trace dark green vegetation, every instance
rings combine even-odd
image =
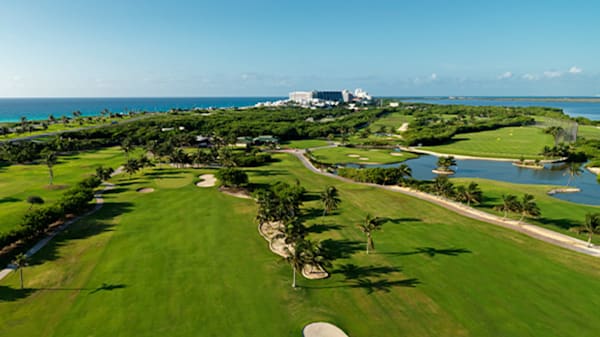
[[[342,182],[311,173],[296,160],[285,155],[275,155],[278,161],[263,167],[246,170],[251,183],[264,186],[280,179],[293,186],[297,178],[305,188],[308,199],[301,208],[301,216],[308,227],[310,240],[321,240],[324,250],[333,262],[330,279],[315,281],[299,279],[297,291],[290,287],[291,269],[271,252],[257,232],[254,220],[257,207],[254,201],[235,198],[219,193],[216,188],[200,189],[192,184],[193,178],[203,171],[173,168],[151,168],[130,178],[122,175],[115,179],[116,189],[106,195],[106,206],[97,213],[77,223],[36,255],[24,269],[25,289],[20,290],[18,273],[0,282],[0,334],[10,336],[83,336],[93,330],[95,335],[142,336],[289,336],[298,335],[306,323],[321,320],[333,322],[353,336],[412,336],[595,336],[600,326],[595,314],[600,298],[597,259],[555,247],[514,232],[465,218],[428,203],[378,188]],[[374,254],[365,255],[365,236],[356,226],[369,212],[385,219],[381,230],[372,233],[377,248]],[[336,185],[342,203],[321,222],[322,207],[319,194],[327,185]],[[142,187],[156,188],[155,193],[141,194],[135,191]]]

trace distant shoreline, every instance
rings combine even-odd
[[[416,97],[393,97],[403,101],[418,100],[427,100],[434,101],[438,100],[469,101],[481,100],[492,101],[499,101],[518,102],[522,101],[535,102],[571,102],[594,103],[600,103],[600,97],[509,97],[467,96],[451,97],[453,96],[442,96],[428,97],[424,96],[420,97],[414,96]]]

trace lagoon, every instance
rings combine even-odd
[[[520,184],[533,184],[559,186],[563,187],[567,184],[569,177],[564,163],[546,164],[544,170],[539,170],[517,167],[508,162],[485,160],[457,160],[457,166],[453,169],[457,172],[450,177],[461,178],[480,178]],[[572,179],[570,186],[580,188],[582,192],[574,193],[559,193],[552,196],[560,199],[581,204],[600,205],[600,186],[596,180],[596,176],[587,170],[584,170],[583,174]],[[403,162],[411,168],[413,177],[420,180],[430,180],[438,176],[431,171],[436,167],[437,157],[429,155],[422,155],[417,158]],[[363,165],[363,167],[394,167],[401,164],[389,164],[387,165]],[[358,165],[348,165],[348,167],[357,167]]]

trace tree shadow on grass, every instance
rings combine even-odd
[[[463,254],[473,253],[469,250],[464,248],[451,248],[441,249],[430,247],[417,247],[414,251],[402,252],[382,252],[377,254],[399,256],[415,255],[422,254],[431,257],[435,257],[436,255],[457,256]]]
[[[101,283],[103,284],[99,287],[89,292],[91,293],[88,294],[94,294],[101,291],[112,291],[116,289],[123,289],[127,287],[126,285],[122,284],[111,284]]]
[[[253,169],[245,169],[246,173],[257,176],[266,176],[287,175],[288,173],[287,171],[279,169],[267,169],[263,170]]]
[[[323,224],[314,224],[306,229],[309,233],[313,233],[318,234],[333,230],[338,230],[342,228],[342,226],[335,224],[329,224],[331,225]]]
[[[6,197],[4,198],[0,198],[0,204],[5,203],[7,203],[18,202],[22,200],[14,197]]]
[[[553,226],[567,230],[571,229],[570,228],[579,226],[582,224],[573,221],[572,219],[564,219],[566,218],[557,219],[539,218],[536,220],[545,225]]]
[[[114,202],[105,202],[103,208],[92,215],[83,218],[72,224],[66,229],[55,237],[43,248],[30,259],[30,265],[36,265],[55,260],[59,258],[59,252],[60,248],[66,245],[71,241],[76,240],[82,240],[108,231],[112,231],[115,225],[110,222],[116,217],[128,212],[132,209],[132,203]]]
[[[376,266],[372,265],[366,266],[358,266],[354,264],[344,264],[337,269],[332,272],[335,274],[339,273],[345,276],[346,280],[350,280],[361,279],[366,277],[379,276],[383,274],[388,274],[401,271],[401,269],[397,267],[389,266]]]
[[[415,218],[398,218],[384,217],[380,218],[380,219],[382,223],[386,223],[399,224],[409,222],[421,222],[422,220],[423,219]]]
[[[0,285],[0,302],[10,302],[25,298],[32,294],[37,289],[27,288],[22,289],[5,286]]]
[[[376,291],[385,292],[390,292],[392,287],[408,287],[413,288],[422,282],[415,278],[404,279],[402,280],[391,280],[387,279],[371,280],[366,278],[355,280],[353,284],[349,285],[350,288],[357,288],[364,289],[369,295]]]
[[[322,250],[323,255],[325,256],[327,260],[332,261],[337,259],[346,258],[350,257],[353,254],[363,249],[364,244],[363,242],[344,239],[341,240],[327,239],[321,242]]]

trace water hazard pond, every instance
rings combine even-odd
[[[481,160],[457,160],[456,174],[451,177],[460,178],[481,178],[521,184],[535,184],[561,186],[565,186],[569,178],[565,164],[546,164],[544,170],[539,170],[517,167],[508,162]],[[600,186],[597,182],[594,174],[584,169],[583,175],[572,178],[570,186],[579,188],[582,192],[572,193],[563,193],[555,194],[554,197],[564,200],[582,204],[595,205],[600,205]],[[421,180],[431,180],[437,176],[431,171],[436,167],[437,157],[429,155],[422,155],[415,159],[408,160],[403,163],[411,167],[413,178]],[[389,164],[387,165],[363,165],[363,167],[393,167],[401,164]],[[349,163],[348,167],[358,167]]]

